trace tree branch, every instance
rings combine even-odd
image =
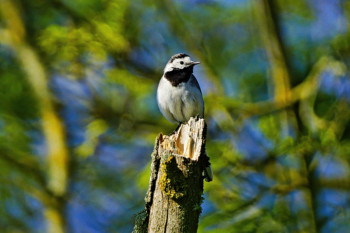
[[[55,111],[51,101],[51,97],[48,85],[48,78],[44,67],[40,61],[35,51],[27,42],[25,29],[22,20],[18,11],[19,7],[15,5],[15,2],[10,0],[0,1],[0,11],[8,32],[8,42],[12,49],[16,52],[17,58],[23,69],[39,103],[39,107],[42,120],[42,128],[47,144],[48,188],[53,195],[53,198],[65,196],[68,182],[68,151],[66,147],[65,134],[63,124]],[[48,222],[48,232],[55,233],[64,233],[64,225],[65,220],[62,211],[64,203],[63,198],[59,203],[54,205],[46,203],[45,215]]]

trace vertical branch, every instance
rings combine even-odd
[[[47,145],[47,158],[48,174],[47,185],[52,197],[55,201],[49,203],[45,202],[46,206],[45,215],[48,222],[48,232],[53,233],[59,233],[64,232],[64,225],[63,208],[64,202],[62,197],[66,194],[68,171],[68,152],[66,146],[64,129],[60,119],[54,110],[47,81],[47,77],[44,66],[41,63],[34,49],[29,46],[26,42],[25,29],[16,5],[13,1],[7,0],[0,1],[0,12],[6,26],[6,37],[2,38],[15,52],[18,60],[38,100],[42,122],[42,127],[45,137]]]
[[[65,141],[65,133],[61,121],[55,112],[50,99],[46,76],[44,69],[34,51],[27,45],[23,45],[15,47],[20,62],[37,97],[39,103],[42,120],[42,127],[46,140],[48,151],[48,155],[47,159],[49,170],[49,174],[48,184],[49,188],[55,195],[60,196],[64,195],[66,191],[67,179],[67,170],[68,154]]]
[[[290,77],[285,55],[283,54],[282,43],[280,38],[277,32],[278,32],[276,23],[273,18],[272,13],[273,8],[272,5],[272,1],[264,0],[257,0],[254,5],[256,17],[263,43],[267,53],[271,71],[273,91],[274,101],[280,103],[284,104],[290,101],[291,97],[290,84]],[[284,111],[279,114],[279,119],[282,124],[282,135],[286,136],[288,133],[289,129],[288,129],[292,119],[289,119],[289,115],[290,115],[288,111]]]
[[[313,226],[313,232],[317,233],[321,230],[319,225],[318,224],[316,215],[318,210],[317,201],[317,196],[318,188],[315,181],[314,172],[315,164],[312,163],[312,159],[313,155],[314,152],[309,151],[302,155],[304,156],[303,157],[302,162],[304,167],[305,175],[307,179],[308,185],[308,190],[306,190],[306,194],[307,198],[308,206],[311,211],[310,210],[311,218],[311,222]]]
[[[271,67],[271,73],[273,82],[274,90],[274,98],[276,101],[287,102],[290,98],[290,77],[285,56],[283,53],[281,41],[277,32],[277,27],[274,21],[272,16],[272,12],[271,1],[263,0],[257,0],[255,7],[255,11],[260,32],[268,57]]]
[[[274,93],[274,101],[280,103],[284,104],[291,101],[290,76],[285,55],[283,52],[283,48],[281,39],[278,34],[278,28],[272,14],[274,8],[273,1],[265,0],[259,0],[255,1],[255,12],[259,28],[265,49],[266,49],[271,69],[272,81]],[[313,227],[313,233],[318,231],[316,224],[316,210],[317,212],[316,199],[317,191],[313,184],[314,177],[310,174],[312,173],[305,157],[301,159],[305,165],[307,178],[309,183],[309,190],[306,192],[309,199],[309,204],[311,211],[311,220]],[[288,135],[288,128],[291,121],[296,122],[295,119],[289,118],[294,115],[289,114],[290,111],[286,110],[280,113],[279,118],[280,122],[282,122],[282,131],[283,135]]]

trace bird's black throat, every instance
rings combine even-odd
[[[190,78],[193,72],[193,66],[190,66],[183,69],[176,69],[176,68],[171,71],[166,72],[164,75],[164,76],[172,85],[173,86],[177,86],[181,83],[183,82],[187,82]]]

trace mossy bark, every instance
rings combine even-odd
[[[206,131],[206,125],[204,119],[195,118],[191,118],[187,124],[182,125],[175,133],[168,136],[164,136],[160,134],[156,141],[154,150],[152,154],[151,176],[148,191],[145,199],[146,203],[144,212],[138,216],[134,230],[134,232],[175,233],[186,232],[190,233],[197,232],[199,216],[201,212],[201,208],[203,189],[203,170],[209,161],[205,151]]]

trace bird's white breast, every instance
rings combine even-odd
[[[174,123],[179,122],[177,123],[188,121],[190,117],[198,115],[203,117],[204,105],[202,95],[199,89],[191,82],[192,76],[188,82],[181,83],[177,86],[172,86],[170,82],[166,78],[162,77],[159,84],[157,92],[157,101],[160,109],[162,113],[169,121]]]

